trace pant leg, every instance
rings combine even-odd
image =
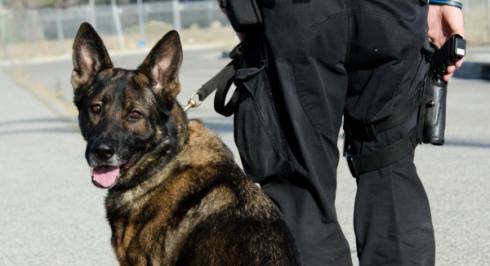
[[[345,110],[348,114],[365,123],[372,122],[390,115],[394,106],[416,90],[418,83],[423,77],[428,68],[428,64],[424,60],[421,48],[427,45],[426,27],[427,7],[416,1],[390,2],[391,6],[386,6],[386,1],[358,1],[356,17],[352,23],[360,34],[353,35],[350,65],[350,77],[353,81],[350,85]],[[356,197],[354,221],[360,266],[377,265],[434,265],[435,257],[435,242],[428,199],[413,162],[413,153],[394,164],[372,172],[361,175],[357,180],[358,188]],[[369,153],[401,139],[416,125],[416,113],[411,118],[400,126],[378,135],[375,140],[369,142],[353,141],[358,154]],[[379,29],[377,33],[363,34],[371,28]],[[391,27],[386,27],[391,21]]]
[[[414,10],[413,17],[421,16],[416,7],[417,1],[391,1],[380,6],[369,6],[376,1],[303,1],[277,0],[275,8],[264,10],[264,19],[267,41],[270,51],[270,74],[272,89],[281,125],[291,152],[294,171],[275,175],[264,179],[262,186],[264,190],[278,205],[285,215],[296,239],[306,265],[351,265],[349,249],[336,218],[335,207],[336,169],[338,162],[337,138],[343,110],[363,122],[370,122],[389,116],[396,102],[406,96],[412,85],[404,89],[399,86],[412,82],[418,70],[414,69],[411,55],[419,54],[420,38],[416,38],[414,46],[408,44],[412,39],[412,31],[420,33],[424,27],[416,29],[420,25],[401,15]],[[371,233],[384,228],[376,224],[377,216],[368,210],[373,208],[365,198],[374,199],[380,191],[368,191],[359,178],[359,192],[356,201],[356,232],[360,260],[363,265],[386,265],[376,263],[392,242],[374,242]],[[383,140],[381,136],[374,144],[359,143],[359,152],[376,149],[405,134],[404,129],[398,129]],[[402,233],[398,230],[389,233],[398,238]],[[385,216],[394,217],[394,212],[387,212]],[[392,257],[407,258],[402,253]],[[409,172],[411,180],[419,178]]]
[[[279,119],[286,141],[291,152],[291,160],[294,170],[267,178],[261,184],[264,191],[273,199],[283,212],[297,242],[305,265],[333,265],[337,266],[352,265],[350,249],[337,220],[335,208],[336,176],[339,154],[337,147],[338,135],[341,124],[347,85],[347,77],[343,63],[346,57],[347,20],[348,14],[341,12],[343,1],[303,1],[277,0],[274,8],[264,10],[264,24],[269,52],[269,76]],[[316,75],[306,77],[304,73],[306,64],[314,67]],[[311,112],[321,112],[321,116],[309,116]],[[310,84],[316,84],[315,89],[310,91]],[[315,104],[317,100],[321,101],[320,105]]]
[[[428,201],[422,184],[416,173],[413,163],[413,153],[393,165],[375,172],[362,175],[358,180],[358,190],[355,207],[355,227],[360,265],[364,266],[371,265],[435,265],[435,250],[434,235]]]

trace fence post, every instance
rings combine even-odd
[[[117,7],[115,0],[111,0],[111,4],[114,21],[119,40],[120,48],[124,48],[125,46],[124,38],[122,30],[122,28],[118,12]]]
[[[180,13],[179,4],[179,0],[173,0],[173,18],[175,30],[176,30],[179,32],[180,32],[182,28],[181,23]]]
[[[89,17],[90,24],[95,28],[93,29],[97,29],[96,20],[95,7],[94,0],[89,0],[89,8],[90,12]]]
[[[212,2],[208,2],[207,5],[207,10],[209,25],[209,27],[211,27],[213,22],[213,12],[215,8],[215,4],[217,3]]]
[[[3,54],[3,57],[4,59],[8,59],[8,49],[7,44],[8,46],[6,35],[6,25],[5,18],[6,12],[3,5],[3,0],[0,0],[0,22],[1,38]]]
[[[66,49],[65,50],[64,36],[62,24],[61,12],[59,9],[59,7],[56,7],[56,18],[58,38],[60,44],[60,48],[62,53],[65,53]]]
[[[144,27],[143,10],[143,0],[137,0],[137,4],[138,18],[139,30],[142,35],[145,31]]]
[[[488,37],[490,40],[490,0],[487,0],[487,21],[488,19],[487,24],[488,26],[487,31]]]
[[[38,29],[39,21],[39,11],[36,9],[28,9],[28,32],[26,36],[26,40],[31,42],[35,44],[33,47],[34,52],[34,56],[40,55],[39,54],[39,45],[35,45],[37,44],[35,43],[39,41]]]

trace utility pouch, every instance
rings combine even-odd
[[[290,153],[280,126],[267,73],[267,54],[262,33],[247,34],[242,44],[242,51],[235,74],[234,81],[237,88],[238,97],[234,105],[234,130],[235,142],[238,148],[244,170],[249,177],[255,182],[263,182],[269,177],[291,170]]]
[[[230,116],[234,114],[234,131],[235,142],[238,148],[244,171],[254,182],[261,183],[269,177],[286,173],[292,170],[289,147],[286,141],[278,119],[267,71],[267,54],[264,36],[261,31],[246,33],[244,40],[230,53],[231,62],[196,92],[201,102],[214,91],[216,91],[214,105],[216,112],[224,116]],[[236,88],[229,98],[228,96],[232,82],[236,85]]]
[[[256,0],[220,0],[220,7],[225,8],[230,22],[233,28],[237,32],[248,33],[253,31],[257,31],[262,24],[262,17]]]

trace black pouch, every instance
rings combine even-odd
[[[230,22],[233,28],[237,32],[247,33],[249,32],[256,31],[262,24],[262,19],[259,7],[256,0],[220,0],[220,7],[225,8]]]
[[[278,120],[267,72],[267,54],[262,33],[248,34],[242,44],[242,50],[234,79],[238,96],[234,104],[234,135],[245,172],[253,181],[259,183],[265,181],[268,177],[277,175],[291,170],[290,153]]]

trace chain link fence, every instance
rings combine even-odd
[[[216,0],[196,1],[183,1],[173,0],[145,3],[141,0],[137,4],[123,5],[117,5],[115,0],[109,5],[95,5],[75,6],[59,9],[52,8],[46,9],[14,10],[2,9],[0,15],[0,23],[1,45],[0,59],[6,59],[27,58],[50,55],[65,54],[71,52],[71,45],[80,24],[85,21],[90,22],[103,37],[109,50],[126,49],[132,49],[140,47],[149,47],[171,29],[176,29],[181,33],[182,41],[186,44],[193,43],[226,42],[235,41],[233,33],[226,18],[219,9]],[[464,5],[466,39],[469,45],[490,45],[490,0],[460,0]]]
[[[117,5],[115,0],[112,5],[76,6],[59,9],[51,8],[43,9],[9,10],[3,9],[0,15],[1,52],[0,59],[26,58],[49,55],[64,54],[71,52],[71,45],[81,23],[86,21],[91,23],[103,38],[109,50],[142,48],[150,47],[168,31],[172,29],[179,30],[183,43],[202,43],[220,41],[236,41],[228,21],[219,9],[216,0],[183,2],[169,1],[136,4],[122,5]]]

